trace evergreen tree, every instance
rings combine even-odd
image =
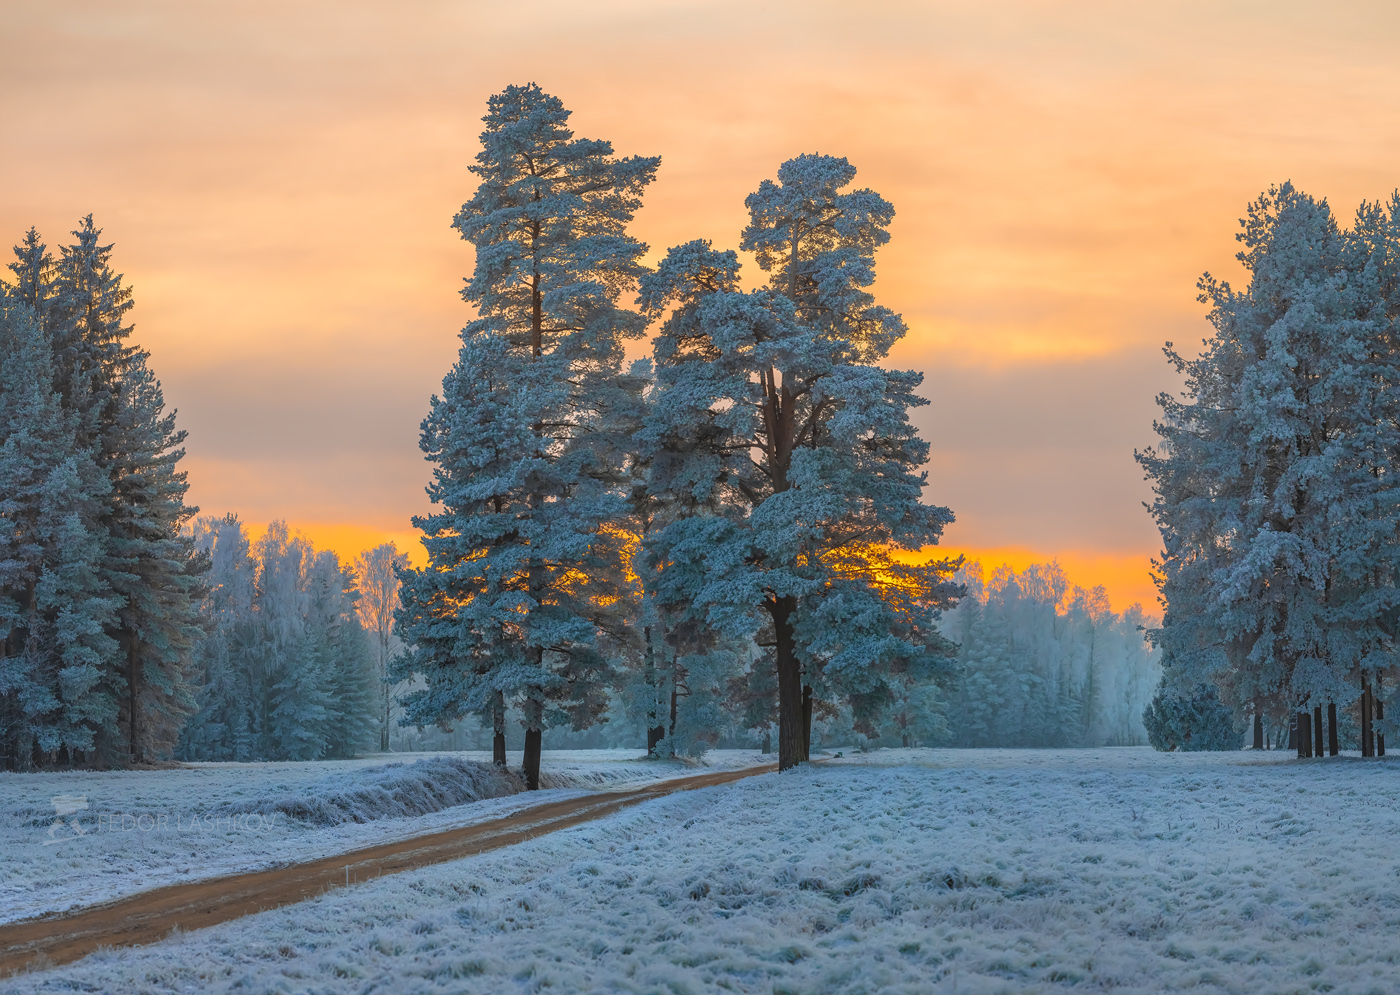
[[[908,423],[907,409],[926,403],[914,393],[922,377],[875,365],[906,329],[900,317],[873,302],[874,251],[887,240],[892,207],[869,189],[845,192],[856,172],[845,159],[807,154],[787,162],[746,201],[751,217],[741,242],[770,276],[769,286],[747,294],[735,290],[736,258],[699,241],[676,247],[643,283],[642,305],[653,316],[673,308],[656,346],[658,389],[650,426],[639,436],[657,466],[655,490],[705,510],[676,516],[651,539],[653,558],[668,565],[658,582],[664,601],[705,612],[706,622],[735,639],[754,635],[772,648],[778,688],[779,762],[783,769],[807,759],[814,698],[846,700],[865,729],[895,694],[892,680],[908,669],[937,670],[944,648],[932,622],[956,595],[945,560],[914,568],[894,559],[892,551],[934,545],[952,514],[920,502],[925,476],[917,472],[929,449]]]
[[[108,520],[109,543],[105,569],[115,593],[123,599],[117,633],[124,657],[125,698],[121,717],[126,728],[126,752],[134,759],[171,756],[185,718],[194,708],[191,690],[192,648],[201,635],[198,602],[203,593],[200,584],[209,562],[197,554],[194,537],[185,527],[199,510],[185,505],[186,473],[177,469],[186,433],[175,428],[175,412],[165,413],[162,389],[147,365],[147,354],[140,351],[129,357],[117,386],[111,437],[113,500]]]
[[[1159,751],[1228,751],[1242,749],[1243,728],[1232,710],[1222,704],[1213,685],[1199,685],[1187,695],[1174,693],[1174,686],[1164,682],[1142,713],[1150,744]]]
[[[628,441],[611,427],[630,396],[621,373],[622,339],[642,334],[644,318],[619,306],[619,295],[639,277],[644,246],[625,231],[660,160],[614,157],[609,142],[574,138],[563,103],[532,85],[510,87],[490,100],[474,172],[482,181],[453,223],[476,250],[476,267],[462,294],[479,316],[464,329],[461,354],[423,426],[423,449],[436,468],[430,495],[443,510],[416,520],[430,559],[425,570],[405,572],[398,626],[415,651],[401,663],[397,674],[422,673],[428,686],[410,696],[406,712],[415,722],[440,721],[471,713],[502,716],[507,700],[519,704],[526,729],[525,771],[528,787],[537,788],[541,731],[551,721],[584,728],[600,718],[611,673],[598,645],[603,632],[617,632],[627,596],[623,538],[607,526],[626,516],[624,469]]]
[[[117,649],[109,633],[115,626],[118,602],[102,582],[103,538],[97,523],[111,487],[95,460],[92,445],[78,445],[75,415],[64,408],[57,388],[52,343],[33,309],[15,295],[0,294],[0,764],[12,769],[63,759],[79,760],[95,747],[98,735],[115,720],[117,708],[103,672]]]

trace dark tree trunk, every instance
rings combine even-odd
[[[1323,746],[1324,738],[1324,730],[1321,705],[1314,706],[1313,715],[1313,741],[1315,745],[1314,752],[1315,757],[1320,758],[1324,756]]]
[[[1373,695],[1375,720],[1384,720],[1384,707],[1382,678],[1378,672]],[[1381,757],[1385,756],[1385,741],[1383,733],[1376,732],[1375,737],[1375,755]]]
[[[1329,702],[1328,707],[1328,751],[1331,756],[1337,756],[1339,752],[1338,730],[1336,706],[1334,702]]]
[[[498,766],[506,767],[506,742],[505,729],[506,711],[503,692],[497,691],[495,695],[495,701],[493,705],[493,763]]]
[[[1363,757],[1370,757],[1374,755],[1373,749],[1371,715],[1371,697],[1369,684],[1363,675],[1362,681],[1360,746]]]
[[[129,713],[128,720],[130,763],[137,764],[142,763],[142,756],[139,750],[138,676],[139,658],[137,639],[133,632],[127,636],[128,657]]]
[[[380,739],[380,753],[389,753],[390,743],[391,704],[390,687],[386,682],[382,689],[382,717]]]
[[[812,711],[813,707],[813,697],[810,685],[803,685],[802,716],[803,727],[801,744],[802,748],[801,759],[805,761],[810,760]]]
[[[761,752],[765,755],[771,755],[772,751],[772,740],[771,731],[765,731],[762,743]]]
[[[1264,750],[1264,733],[1262,720],[1262,716],[1256,712],[1253,721],[1253,750]]]
[[[1295,712],[1290,718],[1287,749],[1292,750],[1297,749],[1297,716]]]
[[[792,617],[796,607],[794,597],[786,596],[772,599],[767,605],[774,621],[776,641],[776,666],[778,682],[779,742],[779,770],[788,770],[802,761],[802,693],[800,667],[796,656]]]
[[[670,699],[670,703],[668,735],[674,736],[677,722],[678,708],[678,692],[673,683]]]
[[[656,756],[656,747],[664,738],[665,732],[665,728],[659,725],[647,729],[647,752],[649,756]]]
[[[527,790],[537,790],[539,786],[539,778],[541,754],[542,732],[539,728],[531,728],[526,730],[524,752],[524,771],[526,780]]]

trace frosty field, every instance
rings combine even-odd
[[[280,865],[500,817],[527,806],[606,788],[626,788],[703,771],[730,769],[765,762],[757,751],[713,751],[700,766],[640,760],[637,750],[546,751],[542,767],[543,791],[519,794],[519,779],[498,776],[489,769],[490,755],[475,752],[381,755],[353,761],[195,764],[182,769],[118,772],[50,772],[0,776],[0,923],[100,902],[164,885]],[[64,814],[59,826],[54,798],[82,798],[88,807]],[[520,756],[507,756],[518,771]]]
[[[650,801],[623,814],[484,855],[375,881],[140,949],[102,952],[64,968],[9,979],[16,992],[90,991],[489,992],[598,989],[639,992],[1029,992],[1075,990],[1240,992],[1393,992],[1400,988],[1400,773],[1393,760],[1293,760],[1286,754],[1157,754],[1145,748],[1089,751],[886,751]]]

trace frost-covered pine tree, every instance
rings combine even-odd
[[[926,402],[915,393],[922,376],[876,365],[906,328],[898,315],[875,303],[867,288],[874,280],[874,252],[887,241],[892,207],[871,190],[847,190],[856,172],[845,159],[806,154],[788,161],[746,201],[751,217],[741,242],[770,277],[767,286],[746,294],[735,289],[736,258],[699,241],[676,247],[643,285],[642,306],[657,317],[671,307],[673,330],[657,338],[657,400],[640,444],[652,450],[657,493],[696,504],[699,513],[679,514],[651,539],[652,556],[667,565],[658,582],[663,601],[705,612],[705,621],[732,639],[757,637],[772,649],[778,688],[779,764],[785,769],[808,758],[813,702],[844,699],[864,729],[896,695],[891,680],[910,668],[936,670],[944,649],[933,620],[955,595],[946,561],[913,568],[896,561],[890,551],[934,545],[952,514],[921,502],[927,447],[908,422],[908,409]]]
[[[441,510],[414,521],[423,532],[429,565],[405,573],[397,624],[413,652],[401,661],[398,674],[421,673],[427,685],[405,702],[409,720],[435,723],[474,713],[494,722],[502,760],[504,707],[518,704],[526,730],[525,773],[529,788],[537,787],[542,729],[553,721],[583,729],[601,716],[611,669],[598,646],[626,599],[625,538],[609,526],[626,516],[626,439],[613,429],[613,412],[630,404],[622,373],[622,339],[641,335],[646,321],[617,302],[640,274],[644,246],[626,230],[659,163],[657,158],[615,158],[609,142],[574,138],[563,103],[532,85],[510,87],[489,99],[481,150],[471,170],[481,182],[453,223],[476,250],[475,270],[462,294],[479,316],[464,329],[461,354],[423,426],[422,447],[435,468],[430,495]]]
[[[1352,231],[1340,229],[1327,206],[1284,183],[1251,203],[1239,237],[1250,285],[1241,292],[1206,275],[1199,284],[1215,330],[1199,357],[1189,361],[1168,348],[1168,355],[1188,381],[1184,398],[1161,397],[1160,444],[1139,457],[1157,494],[1152,509],[1162,533],[1161,587],[1168,611],[1157,637],[1178,690],[1213,684],[1227,707],[1255,712],[1298,711],[1351,700],[1369,679],[1391,667],[1397,594],[1400,506],[1393,487],[1400,444],[1400,355],[1396,339],[1396,205],[1363,205]]]

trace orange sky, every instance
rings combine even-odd
[[[451,360],[466,310],[456,294],[471,257],[448,223],[473,186],[468,173],[486,97],[508,83],[534,80],[566,101],[579,135],[611,139],[621,154],[660,154],[664,162],[635,229],[655,250],[701,235],[732,246],[744,221],[743,198],[785,158],[810,150],[847,156],[898,211],[875,291],[911,325],[893,360],[927,373],[920,423],[933,444],[929,496],[958,514],[947,544],[995,563],[1058,555],[1074,583],[1106,583],[1116,607],[1152,597],[1145,570],[1157,543],[1131,450],[1152,441],[1153,394],[1173,385],[1159,350],[1164,338],[1190,345],[1206,332],[1193,286],[1202,269],[1234,277],[1234,222],[1259,190],[1286,177],[1349,214],[1359,199],[1385,197],[1400,181],[1400,11],[1393,3],[719,3],[239,3],[0,2],[0,234],[14,242],[31,223],[55,243],[89,210],[117,244],[117,262],[135,287],[137,332],[189,432],[190,497],[210,514],[233,510],[257,525],[279,516],[349,556],[380,538],[410,539],[409,515],[426,509],[416,427]]]

